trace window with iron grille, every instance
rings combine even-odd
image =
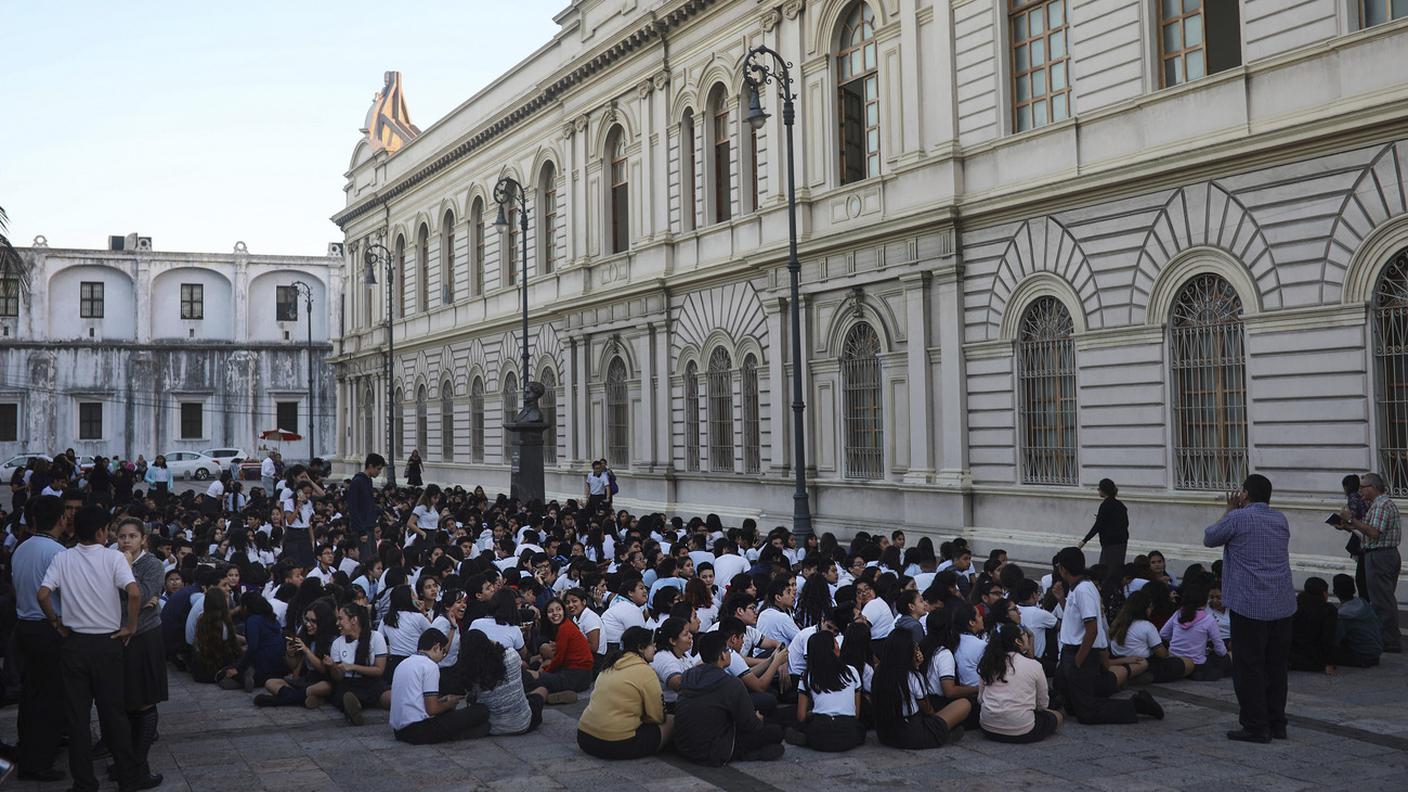
[[[507,227],[505,235],[500,237],[502,246],[503,272],[504,283],[511,286],[517,284],[519,251],[520,250],[518,209],[513,204],[506,208],[505,214]]]
[[[1228,0],[1158,0],[1161,79],[1164,87],[1179,85],[1240,65],[1241,29],[1239,19],[1239,3]]]
[[[542,374],[541,383],[544,388],[544,393],[540,403],[540,407],[544,420],[549,425],[543,436],[544,464],[555,465],[558,457],[557,450],[558,429],[557,424],[557,382],[555,373],[550,369],[545,369]]]
[[[501,395],[502,399],[503,421],[504,427],[502,441],[502,450],[504,462],[511,460],[516,434],[507,430],[507,424],[514,420],[518,412],[519,389],[516,377],[513,373],[509,373],[504,376]]]
[[[14,441],[18,440],[19,412],[17,403],[0,403],[0,442]]]
[[[80,440],[97,440],[103,438],[103,406],[101,402],[83,402],[78,404],[79,431],[78,435]]]
[[[1195,276],[1180,290],[1171,312],[1169,328],[1175,438],[1174,456],[1175,486],[1181,489],[1226,490],[1239,488],[1247,474],[1247,435],[1245,393],[1245,356],[1240,298],[1228,282],[1212,273]]]
[[[375,405],[376,395],[369,385],[365,390],[363,396],[363,424],[364,450],[369,451],[380,446],[384,439],[377,436],[377,429],[375,421]]]
[[[454,274],[455,258],[455,221],[453,212],[447,211],[444,217],[442,225],[441,256],[441,280],[444,303],[450,303],[454,301],[455,278]]]
[[[1023,131],[1063,120],[1070,115],[1070,90],[1068,70],[1066,0],[1010,0],[1009,23],[1012,32],[1013,120],[1015,131]]]
[[[181,439],[200,439],[204,436],[203,431],[203,402],[183,402],[179,404],[180,435]]]
[[[607,153],[609,160],[610,190],[610,227],[611,253],[622,253],[629,249],[629,199],[628,164],[624,131],[618,126],[613,129],[608,138]]]
[[[180,319],[185,320],[203,320],[203,284],[180,284]]]
[[[484,251],[483,206],[481,199],[475,198],[470,217],[470,229],[472,249],[472,258],[470,263],[471,275],[471,296],[478,296],[483,292]]]
[[[760,197],[758,151],[758,130],[753,128],[751,124],[746,123],[742,125],[747,129],[748,138],[749,191],[751,211],[757,211],[760,206]]]
[[[276,286],[276,321],[285,322],[296,321],[298,317],[297,290],[291,286]]]
[[[840,48],[836,55],[839,90],[840,174],[842,185],[879,175],[880,169],[878,78],[878,44],[875,37],[876,22],[873,13],[865,2],[857,2],[848,14],[839,39]]]
[[[427,436],[428,438],[427,393],[425,386],[420,386],[417,391],[415,406],[415,450],[420,450],[424,454],[428,455]]]
[[[440,407],[441,439],[441,458],[445,461],[453,461],[455,440],[453,384],[447,380],[442,383],[440,393],[441,402]]]
[[[276,403],[276,426],[281,429],[296,433],[300,432],[299,425],[299,401],[281,401]]]
[[[694,115],[691,110],[686,110],[680,125],[681,148],[680,167],[680,191],[681,225],[683,231],[695,230],[697,206],[695,173],[696,161],[696,150]]]
[[[19,313],[19,301],[20,291],[19,278],[12,276],[0,277],[0,317],[17,317]]]
[[[1389,494],[1399,498],[1408,494],[1408,250],[1403,250],[1392,258],[1381,276],[1373,298],[1373,354],[1375,365],[1375,382],[1374,397],[1381,473],[1389,488]]]
[[[429,292],[428,288],[430,267],[429,260],[429,234],[428,227],[422,223],[419,229],[417,237],[417,289],[418,299],[417,306],[420,311],[429,311]]]
[[[883,414],[881,398],[880,354],[881,348],[878,336],[869,324],[862,322],[852,327],[845,338],[840,362],[844,407],[846,477],[856,479],[877,479],[883,477]]]
[[[471,457],[473,462],[482,463],[484,458],[485,436],[484,391],[482,379],[477,378],[472,382],[470,398],[471,426]]]
[[[395,247],[396,273],[398,277],[396,285],[395,301],[397,318],[403,318],[406,314],[406,285],[409,279],[409,273],[406,261],[405,242],[403,237],[398,236]],[[392,284],[388,284],[389,289]]]
[[[712,470],[723,472],[734,471],[733,401],[731,359],[727,351],[721,347],[716,347],[710,356],[708,385],[710,445],[709,453]]]
[[[608,461],[612,467],[625,468],[629,463],[629,398],[626,367],[621,358],[615,357],[608,366],[605,384],[607,429]]]
[[[1408,0],[1359,0],[1360,19],[1361,29],[1399,19],[1408,18]]]
[[[687,471],[696,472],[700,470],[700,402],[697,364],[692,361],[686,365],[683,387],[684,413],[685,467]]]
[[[557,221],[558,203],[555,169],[551,162],[544,165],[541,179],[542,185],[540,215],[542,226],[541,247],[542,273],[547,274],[553,272],[556,256]]]
[[[104,318],[104,284],[100,282],[80,282],[80,318]]]
[[[405,442],[404,409],[403,411],[404,393],[398,389],[395,393],[393,403],[390,409],[390,416],[393,426],[394,446],[392,450],[393,458],[401,457]]]
[[[745,473],[758,473],[760,469],[760,411],[757,360],[752,354],[747,354],[744,359],[741,370],[741,379],[743,422],[743,452]]]
[[[731,218],[731,186],[730,139],[728,97],[724,88],[720,85],[714,89],[710,105],[713,155],[714,222],[725,222]]]
[[[1030,305],[1022,316],[1017,342],[1019,401],[1021,406],[1022,482],[1030,484],[1076,485],[1078,478],[1077,460],[1075,356],[1072,318],[1064,304],[1054,297],[1041,297]]]

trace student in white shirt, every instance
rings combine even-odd
[[[1033,656],[1039,660],[1045,658],[1048,633],[1059,624],[1058,620],[1054,614],[1038,606],[1038,584],[1034,581],[1025,578],[1014,587],[1014,597],[1017,601],[1022,625],[1031,635],[1031,645]]]
[[[815,750],[827,752],[846,751],[865,743],[865,729],[859,719],[862,696],[861,676],[854,668],[841,662],[836,634],[826,628],[815,632],[807,640],[806,651],[809,661],[798,688],[797,727],[786,729],[785,738],[790,744],[807,746]]]
[[[402,663],[401,671],[392,683],[389,721],[396,740],[412,744],[423,745],[487,736],[489,729],[489,709],[482,704],[472,703],[461,709],[456,708],[464,696],[455,694],[440,695],[440,665],[446,658],[449,639],[441,630],[432,628],[423,633],[419,639],[417,653]]]
[[[933,749],[949,743],[961,736],[960,726],[971,712],[972,706],[967,699],[951,700],[937,711],[929,698],[931,694],[922,670],[925,657],[909,631],[896,631],[886,640],[873,682],[872,696],[877,734],[881,743],[890,747],[910,749]]]
[[[338,570],[334,565],[335,557],[335,547],[330,544],[325,544],[319,549],[314,566],[306,572],[306,577],[319,579],[325,587],[332,582],[333,576]]]
[[[792,615],[792,609],[796,595],[796,585],[790,578],[778,578],[770,582],[765,600],[766,606],[759,614],[757,627],[760,633],[784,646],[788,645],[800,630]]]
[[[887,639],[894,631],[895,618],[889,604],[879,597],[872,584],[865,581],[858,581],[855,585],[856,602],[861,609],[861,614],[870,625],[872,641],[881,642]]]
[[[950,643],[949,647],[953,653],[958,682],[963,685],[976,688],[979,684],[978,664],[986,648],[986,641],[980,636],[984,630],[984,620],[981,612],[965,603],[954,608],[950,615],[950,642],[956,637],[956,643]]]
[[[467,631],[477,631],[483,633],[492,641],[500,646],[517,652],[523,659],[527,659],[526,643],[520,623],[520,616],[517,598],[513,590],[505,588],[495,593],[490,601],[488,615],[472,620]]]
[[[394,682],[395,670],[406,658],[416,653],[420,635],[430,628],[430,622],[416,606],[411,588],[407,585],[394,587],[390,594],[390,606],[380,625],[380,634],[385,637],[389,657],[386,663],[384,677]]]
[[[337,612],[338,628],[342,634],[333,642],[330,653],[331,664],[327,670],[335,685],[333,700],[342,710],[349,723],[360,726],[364,722],[362,714],[363,707],[378,706],[389,709],[391,697],[384,680],[388,651],[386,640],[381,633],[372,630],[366,608],[359,605],[343,605]]]
[[[606,654],[606,641],[601,617],[587,605],[589,596],[584,590],[575,588],[568,591],[564,598],[564,606],[592,648],[598,668]]]
[[[626,577],[620,585],[619,596],[601,616],[603,636],[608,652],[618,643],[624,631],[632,626],[645,627],[645,618],[643,610],[648,592],[646,584],[638,578]]]
[[[657,649],[651,664],[660,680],[664,700],[668,710],[672,710],[680,689],[684,672],[698,664],[700,660],[693,653],[693,636],[686,621],[677,617],[667,618],[656,632],[655,641]]]
[[[1168,682],[1183,678],[1186,672],[1181,658],[1171,657],[1158,628],[1150,620],[1153,609],[1152,599],[1148,593],[1141,590],[1130,595],[1110,626],[1110,666],[1124,666],[1132,679],[1150,670],[1154,682]]]

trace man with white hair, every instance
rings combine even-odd
[[[1379,619],[1383,640],[1383,651],[1397,653],[1402,652],[1402,643],[1398,625],[1398,608],[1396,590],[1401,567],[1399,547],[1401,540],[1401,527],[1398,508],[1387,492],[1387,484],[1378,473],[1366,473],[1360,477],[1360,494],[1370,507],[1362,520],[1356,519],[1348,508],[1342,511],[1340,529],[1358,531],[1363,537],[1361,545],[1364,562],[1368,599]]]

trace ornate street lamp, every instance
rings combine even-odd
[[[532,381],[529,351],[529,318],[527,278],[528,256],[527,239],[529,230],[526,195],[521,184],[511,177],[505,176],[498,181],[492,193],[499,210],[493,226],[501,230],[509,228],[508,213],[517,207],[520,247],[518,279],[520,288],[522,332],[521,367],[522,394],[520,411],[512,420],[505,423],[505,429],[517,434],[516,455],[511,461],[511,478],[510,495],[523,504],[545,500],[543,434],[548,427],[538,403],[545,391],[541,383]]]
[[[314,438],[315,432],[316,413],[314,406],[314,359],[313,338],[312,289],[309,284],[298,279],[291,284],[296,293],[303,298],[307,315],[308,333],[307,337],[308,369],[308,427],[309,461],[310,467],[316,455]]]
[[[393,300],[392,289],[394,282],[394,264],[390,251],[380,244],[371,243],[366,246],[364,253],[364,283],[369,289],[377,284],[376,269],[378,265],[384,265],[386,269],[387,319],[386,323],[387,337],[387,351],[385,359],[384,376],[386,383],[387,427],[386,447],[387,453],[386,481],[392,488],[396,486],[394,462],[394,423],[399,417],[396,413],[394,402],[394,386],[392,380],[392,362],[394,351],[393,326]]]

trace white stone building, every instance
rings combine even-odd
[[[252,254],[239,242],[231,254],[154,251],[149,237],[112,237],[108,250],[53,248],[42,238],[20,252],[27,268],[27,284],[19,278],[0,279],[0,458],[24,451],[47,452],[72,446],[79,454],[134,456],[232,446],[252,452],[261,445],[257,433],[277,426],[308,435],[310,350],[314,370],[315,452],[321,456],[332,451],[335,408],[327,360],[329,335],[340,323],[343,268],[339,242],[324,257]],[[291,285],[298,280],[312,288],[312,340],[309,345],[309,313]],[[282,444],[286,458],[308,457],[308,439]]]
[[[749,47],[766,43],[789,59],[799,98],[796,161],[801,245],[808,466],[818,530],[915,528],[950,536],[959,529],[1031,554],[1080,536],[1093,520],[1095,482],[1115,478],[1133,515],[1134,547],[1159,546],[1177,559],[1210,559],[1199,540],[1222,495],[1250,470],[1268,473],[1296,528],[1293,553],[1301,571],[1342,565],[1343,536],[1321,524],[1345,473],[1382,468],[1408,492],[1408,369],[1403,338],[1408,241],[1408,21],[1386,1],[1156,0],[576,0],[556,17],[561,31],[533,55],[404,144],[359,143],[346,174],[347,207],[334,218],[344,229],[355,293],[365,246],[383,243],[396,259],[394,381],[398,459],[419,447],[430,479],[507,488],[501,418],[515,408],[520,379],[517,277],[527,270],[534,377],[550,385],[557,428],[548,491],[579,496],[585,460],[608,456],[629,500],[693,512],[761,515],[764,525],[791,521],[784,127],[774,90],[762,96],[771,118],[755,133],[742,117],[742,61]],[[339,391],[338,437],[345,461],[385,447],[385,277],[376,289],[353,297],[334,359]],[[497,230],[491,188],[506,174],[529,187],[529,260],[517,262],[517,233]]]

